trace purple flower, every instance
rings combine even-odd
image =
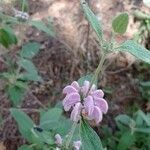
[[[78,119],[79,121],[81,117],[80,113],[81,115],[82,105],[79,101],[78,103],[76,103],[71,113],[71,120],[75,121],[73,122],[78,122]]]
[[[57,145],[56,150],[61,150],[62,145],[63,147],[63,142],[61,141],[63,141],[62,137],[58,134],[56,134],[55,137],[56,141],[55,142]],[[74,141],[72,147],[73,145],[74,150],[80,150],[81,145],[81,141]]]
[[[58,146],[62,145],[62,139],[60,135],[58,134],[56,134],[55,137],[56,141],[55,142]]]
[[[71,108],[72,109],[71,116],[71,120],[72,120],[76,122],[80,121],[81,115],[88,120],[94,120],[97,125],[100,121],[101,122],[103,114],[106,114],[108,110],[108,105],[105,99],[103,99],[104,95],[104,93],[103,91],[99,89],[97,90],[95,85],[94,84],[91,86],[89,81],[85,81],[82,87],[80,87],[78,83],[75,80],[72,84],[67,86],[63,89],[63,93],[67,95],[66,96],[63,101],[64,110],[68,112]]]
[[[73,142],[73,144],[74,150],[80,150],[81,145],[82,145],[81,141],[77,141]]]

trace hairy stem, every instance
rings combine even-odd
[[[68,149],[70,144],[73,137],[73,135],[77,126],[77,122],[74,122],[69,133],[66,141],[65,148]]]
[[[99,73],[103,70],[102,69],[104,62],[106,58],[106,53],[103,53],[101,57],[101,59],[97,68],[95,71],[95,72],[91,81],[89,91],[87,92],[87,96],[91,88],[94,83],[98,78]]]

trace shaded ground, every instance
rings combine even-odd
[[[30,85],[31,91],[27,93],[24,99],[24,103],[22,105],[23,110],[27,112],[36,121],[38,121],[38,114],[33,110],[42,106],[41,103],[45,105],[51,105],[62,99],[61,91],[64,86],[74,80],[77,80],[80,76],[92,71],[96,68],[99,59],[98,56],[98,46],[93,33],[89,28],[87,21],[85,21],[77,0],[73,2],[69,0],[45,1],[45,2],[37,0],[39,1],[30,1],[30,14],[34,18],[41,19],[50,16],[52,17],[54,26],[57,33],[57,38],[51,38],[42,33],[38,32],[34,29],[25,30],[25,41],[30,40],[34,40],[39,42],[42,44],[42,48],[38,55],[34,59],[34,63],[38,68],[39,72],[44,80],[43,84],[33,83]],[[139,80],[138,75],[142,72],[137,70],[137,63],[133,64],[135,61],[134,57],[133,57],[128,54],[114,54],[109,57],[106,63],[109,64],[98,87],[100,87],[106,91],[106,98],[108,101],[110,107],[109,114],[105,117],[103,122],[111,124],[113,116],[126,111],[129,109],[134,109],[135,103],[141,107],[141,109],[146,109],[146,103],[142,102],[141,96],[139,92],[138,85]],[[130,15],[130,23],[128,31],[123,37],[117,37],[117,40],[120,42],[128,38],[131,38],[137,30],[137,25],[134,24],[133,19],[131,15],[134,9],[140,9],[147,11],[140,1],[125,1],[127,2],[108,0],[103,0],[100,5],[97,0],[92,0],[91,6],[95,11],[100,19],[102,19],[105,33],[108,38],[110,35],[109,30],[112,17],[119,12],[128,11]],[[0,141],[4,142],[5,147],[9,150],[16,150],[17,146],[25,142],[20,136],[15,123],[9,115],[9,108],[11,107],[3,90],[0,93],[0,113],[6,121],[4,125],[0,130]],[[144,70],[145,74],[144,79],[149,81],[150,71]],[[6,67],[0,67],[1,71]]]

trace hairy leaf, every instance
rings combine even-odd
[[[90,127],[88,123],[87,123],[83,120],[82,120],[80,128],[80,134],[82,145],[82,150],[103,150],[103,149],[100,138],[99,137],[94,130]]]
[[[81,0],[81,5],[85,15],[91,26],[96,33],[99,39],[99,41],[102,41],[103,39],[103,34],[102,27],[101,23],[89,7],[86,1],[85,0]]]
[[[33,20],[29,22],[30,25],[38,29],[39,30],[44,32],[51,36],[54,36],[55,35],[54,31],[46,26],[46,24],[41,21],[37,20],[36,21],[34,20],[33,22]]]
[[[119,34],[124,34],[126,32],[128,24],[129,18],[127,13],[122,13],[120,14],[116,17],[114,19],[112,23],[112,25],[114,32],[118,33]]]
[[[30,42],[28,43],[23,46],[20,54],[21,56],[22,57],[30,59],[34,57],[39,51],[41,45],[39,43],[35,42]]]
[[[9,85],[8,89],[7,90],[7,91],[9,98],[13,104],[15,106],[19,105],[21,102],[24,94],[26,90],[25,88],[22,88],[15,85]]]
[[[57,108],[53,108],[51,109],[46,112],[45,112],[41,115],[40,122],[40,127],[46,130],[49,130],[55,128],[58,124],[60,117],[62,113],[62,109]]]
[[[146,62],[150,64],[150,51],[140,45],[134,41],[132,40],[128,40],[123,43],[117,48],[116,49],[116,50],[121,51],[128,52],[130,53],[139,59],[141,59],[141,60]]]
[[[39,76],[37,70],[35,66],[30,60],[25,59],[21,59],[18,61],[18,65],[19,65],[26,71],[20,78],[24,80],[38,81],[42,81],[41,77]]]
[[[13,109],[15,108],[11,109],[11,115],[13,116],[17,123],[19,127],[19,130],[23,137],[26,138],[30,143],[32,140],[32,134],[31,130],[32,130],[34,126],[34,122],[23,112],[17,109]]]

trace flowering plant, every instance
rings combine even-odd
[[[138,58],[150,64],[150,52],[132,40],[128,40],[120,44],[116,44],[115,39],[116,34],[124,34],[127,28],[129,18],[127,13],[123,13],[114,18],[112,24],[112,35],[110,40],[106,40],[103,33],[102,25],[89,7],[85,0],[81,0],[81,5],[85,15],[89,23],[96,34],[98,39],[100,50],[100,60],[98,65],[96,69],[92,75],[82,77],[77,81],[72,82],[71,84],[66,86],[63,90],[64,98],[62,102],[64,110],[67,112],[71,112],[70,116],[70,120],[63,116],[62,115],[62,109],[57,107],[51,109],[45,108],[41,112],[39,109],[40,116],[38,125],[33,122],[26,114],[21,111],[17,109],[11,109],[11,113],[17,122],[19,127],[19,129],[24,138],[26,138],[31,145],[24,145],[19,148],[19,150],[34,150],[38,149],[43,150],[43,149],[62,150],[80,150],[78,149],[87,150],[104,150],[100,139],[96,132],[90,127],[90,123],[97,125],[102,121],[103,115],[107,113],[108,109],[108,104],[104,97],[104,93],[101,89],[97,89],[96,84],[100,75],[102,75],[103,67],[108,54],[117,51],[121,51],[128,52],[132,54]]]

